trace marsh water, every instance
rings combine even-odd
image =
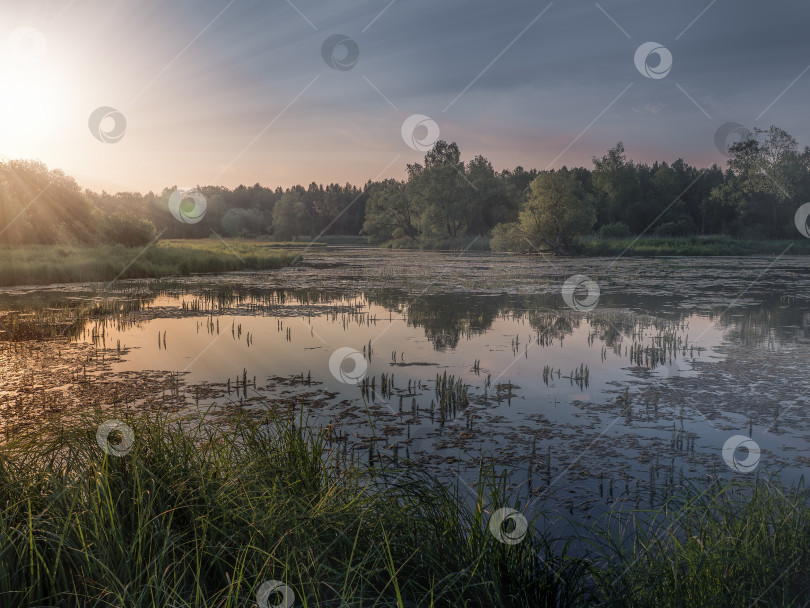
[[[560,511],[584,517],[616,502],[652,503],[674,484],[735,477],[778,476],[785,484],[799,481],[810,469],[810,430],[808,362],[810,351],[810,259],[790,255],[735,258],[565,259],[457,252],[439,253],[332,247],[306,249],[302,265],[275,271],[99,285],[55,286],[4,290],[0,307],[22,318],[36,305],[55,316],[90,306],[91,313],[65,324],[58,359],[42,353],[15,360],[6,348],[0,412],[7,427],[37,414],[36,408],[91,407],[152,408],[159,402],[171,402],[177,412],[203,412],[208,416],[275,407],[329,429],[330,446],[346,458],[368,463],[409,461],[475,491],[481,464],[493,465],[524,504],[540,500]],[[562,299],[562,284],[573,275],[585,275],[599,286],[598,300],[590,310],[575,310]],[[735,451],[722,449],[733,435],[752,440]]]

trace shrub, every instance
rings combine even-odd
[[[128,247],[136,247],[143,246],[151,242],[156,237],[156,229],[153,223],[149,220],[127,211],[120,211],[108,216],[101,237],[110,244],[118,244]]]
[[[693,222],[688,218],[683,218],[676,221],[669,221],[657,226],[653,232],[654,236],[687,236],[695,233],[696,229]]]
[[[521,232],[517,222],[498,224],[493,228],[490,243],[490,247],[492,251],[501,251],[524,252],[531,250],[531,245],[524,237]]]
[[[602,226],[599,230],[599,236],[603,239],[615,239],[628,238],[631,234],[630,228],[626,223],[619,221]]]

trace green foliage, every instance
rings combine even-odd
[[[470,218],[469,223],[468,233],[481,235],[488,232],[499,223],[516,220],[518,211],[518,196],[514,188],[509,181],[495,172],[490,162],[482,156],[478,155],[466,165],[466,181],[472,190],[469,194],[469,207],[467,212]]]
[[[497,225],[493,228],[490,244],[492,251],[530,252],[533,248],[531,241],[522,233],[518,222],[511,222]]]
[[[519,217],[520,229],[536,248],[541,243],[556,253],[568,253],[574,239],[577,235],[589,234],[597,218],[593,207],[587,199],[584,189],[573,173],[564,168],[560,170],[542,173],[532,182],[529,197]]]
[[[417,164],[409,166],[409,178],[406,188],[407,192],[419,214],[419,232],[434,238],[439,237],[454,239],[466,233],[471,219],[477,212],[471,208],[474,201],[472,195],[474,190],[464,175],[464,165],[460,160],[460,151],[455,143],[448,144],[440,139],[425,156],[425,167]]]
[[[653,232],[653,236],[687,236],[695,233],[695,227],[691,220],[687,216],[676,221],[669,221],[656,226]]]
[[[484,236],[499,222],[517,219],[517,198],[515,183],[523,181],[526,175],[535,175],[521,170],[516,178],[511,174],[506,177],[495,172],[490,162],[482,156],[477,156],[466,165],[461,160],[457,144],[438,140],[425,156],[424,165],[416,163],[407,166],[408,181],[385,180],[370,187],[363,230],[371,243],[383,243],[391,240],[394,247],[456,248],[457,244]]]
[[[790,254],[810,254],[810,239],[795,241],[765,240],[744,240],[725,237],[645,237],[623,239],[583,239],[577,242],[574,250],[578,255],[595,256],[741,256],[756,254],[777,255],[790,246]]]
[[[305,213],[306,215],[306,207],[295,192],[286,192],[276,204],[273,211],[273,223],[274,237],[278,240],[287,241],[300,234],[304,231],[306,224]]]
[[[620,221],[602,226],[599,230],[599,236],[603,239],[616,239],[629,237],[631,233],[628,225]]]
[[[382,243],[390,239],[395,239],[403,237],[414,240],[418,234],[418,230],[415,224],[417,215],[417,209],[411,197],[407,195],[405,184],[396,180],[387,179],[370,187],[366,204],[366,212],[363,227],[363,234],[367,235],[370,243]]]
[[[262,213],[255,209],[246,209],[234,208],[228,210],[222,218],[221,223],[223,232],[226,236],[237,237],[237,236],[244,237],[260,235],[267,232],[266,228],[268,223]]]
[[[85,244],[104,240],[103,227],[98,224],[91,204],[82,194],[76,182],[59,170],[50,171],[42,163],[33,161],[7,161],[0,164],[0,243],[11,245],[30,244]]]
[[[103,227],[103,233],[104,241],[114,244],[120,244],[126,247],[134,247],[143,246],[154,240],[157,234],[155,226],[151,221],[129,210],[121,210],[111,214],[106,218],[106,222],[99,222]]]
[[[627,161],[622,141],[612,148],[601,158],[593,157],[594,169],[591,176],[594,194],[597,198],[597,208],[599,212],[599,221],[603,224],[617,220],[621,217],[626,206],[641,199],[641,187],[639,175],[632,162]]]
[[[670,510],[677,514],[677,521],[670,523],[670,516],[652,525],[648,525],[649,517],[637,517],[638,522],[630,525],[635,532],[630,549],[622,548],[615,538],[606,539],[605,545],[611,561],[618,554],[622,569],[601,577],[603,593],[617,604],[656,608],[663,606],[694,606],[723,608],[729,606],[802,606],[810,596],[810,509],[806,490],[802,488],[783,489],[776,483],[761,483],[717,486],[704,492],[692,491],[676,495],[658,515]]]
[[[796,140],[782,129],[773,126],[766,130],[756,128],[748,139],[736,143],[730,147],[729,173],[725,182],[712,192],[713,201],[732,210],[734,219],[733,229],[739,233],[750,227],[761,227],[769,238],[781,237],[796,233],[791,221],[797,207],[808,199],[808,178],[810,174],[810,148],[799,154]]]
[[[638,163],[628,160],[621,142],[593,161],[593,169],[582,167],[545,172],[520,167],[498,171],[480,154],[465,163],[456,142],[437,141],[421,163],[407,165],[407,180],[368,181],[364,186],[313,183],[273,189],[258,184],[230,189],[219,186],[199,186],[195,188],[207,199],[206,213],[193,225],[176,220],[168,211],[168,200],[176,187],[168,187],[158,194],[82,192],[73,179],[34,161],[0,162],[0,243],[12,246],[31,244],[92,245],[109,244],[146,245],[158,232],[167,238],[205,238],[221,232],[228,236],[269,236],[271,230],[280,241],[317,236],[366,236],[369,243],[413,247],[446,247],[492,233],[497,249],[569,251],[577,234],[588,234],[594,227],[607,238],[625,238],[617,224],[627,225],[630,235],[681,236],[723,234],[748,239],[781,239],[798,237],[792,219],[797,207],[810,199],[810,147],[800,151],[796,139],[774,125],[767,130],[755,129],[750,138],[732,145],[727,170],[715,166],[699,169],[679,159],[672,162]],[[554,221],[567,222],[568,211],[559,218],[539,217],[537,196],[530,185],[554,172],[569,175],[566,209],[577,199],[595,211],[595,224],[582,214],[580,226],[553,227]],[[517,222],[533,244],[528,249],[511,228],[496,227]]]

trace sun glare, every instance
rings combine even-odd
[[[0,147],[0,153],[5,157],[17,157],[28,154],[42,152],[42,147],[55,133],[66,101],[58,73],[51,66],[44,62],[27,65],[21,65],[5,59],[0,66]]]

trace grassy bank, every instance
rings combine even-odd
[[[703,237],[650,237],[614,239],[603,239],[596,237],[585,237],[576,242],[571,252],[573,255],[594,257],[605,256],[738,256],[761,254],[770,255],[778,255],[787,249],[789,255],[810,255],[810,239],[790,240],[747,240],[713,236]],[[390,241],[379,246],[392,249],[450,250],[457,251],[490,251],[490,241],[489,237],[463,237],[454,241],[422,239],[416,240],[403,238]]]
[[[761,241],[732,239],[721,237],[642,237],[637,240],[633,238],[621,239],[583,239],[576,245],[575,254],[587,256],[617,256],[621,254],[625,256],[743,256],[757,254],[779,254],[789,247],[787,253],[793,255],[801,254],[806,255],[810,254],[810,239]]]
[[[195,273],[214,273],[241,270],[262,270],[279,268],[293,263],[299,254],[279,250],[258,242],[231,241],[226,243],[211,239],[160,242],[155,245],[143,248],[127,248],[120,245],[89,247],[75,247],[46,245],[17,247],[0,251],[0,286],[98,281],[134,278],[155,278],[172,275],[187,275]]]
[[[97,442],[97,428],[109,415],[100,415],[70,427],[51,425],[19,434],[0,447],[0,606],[253,606],[264,582],[281,581],[295,594],[290,606],[704,606],[793,605],[810,594],[810,509],[805,491],[785,496],[764,484],[746,490],[754,496],[743,500],[737,486],[690,493],[658,513],[660,526],[642,531],[596,523],[597,538],[587,559],[570,557],[569,547],[535,531],[515,544],[500,543],[488,529],[490,515],[501,506],[513,506],[496,480],[483,474],[476,505],[462,499],[468,490],[445,486],[425,475],[408,469],[370,470],[329,449],[322,436],[292,421],[234,419],[227,429],[171,423],[160,417],[125,419],[134,432],[130,453],[107,456]],[[285,605],[275,593],[263,605]],[[116,431],[109,438],[114,445],[122,440]]]

